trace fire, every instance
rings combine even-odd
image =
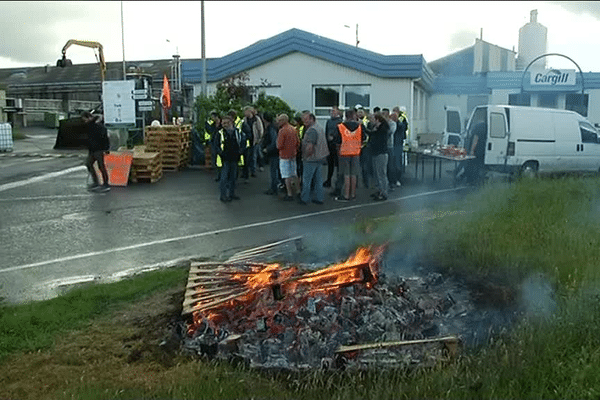
[[[276,314],[285,310],[293,310],[298,308],[311,296],[317,294],[329,295],[338,293],[340,288],[362,283],[370,289],[377,281],[379,274],[379,265],[385,246],[373,247],[360,247],[347,261],[323,269],[308,273],[303,273],[296,267],[284,267],[279,264],[252,264],[243,269],[237,268],[216,268],[198,286],[193,315],[193,324],[187,332],[192,335],[204,321],[213,331],[223,322],[234,323],[241,329],[256,323],[261,317],[271,322]]]

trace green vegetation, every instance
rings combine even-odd
[[[598,398],[600,394],[600,295],[597,271],[600,265],[600,232],[597,228],[600,208],[598,178],[571,177],[489,185],[458,203],[423,212],[407,213],[373,221],[360,220],[355,229],[379,242],[387,237],[399,242],[424,240],[423,259],[450,273],[501,283],[517,288],[531,276],[541,276],[553,289],[554,313],[528,312],[512,329],[490,339],[488,344],[479,348],[464,349],[458,359],[429,368],[397,371],[374,371],[359,373],[315,371],[301,374],[264,374],[240,365],[191,359],[157,345],[169,334],[164,330],[170,319],[179,314],[187,270],[171,269],[152,273],[114,284],[81,288],[57,299],[20,306],[5,306],[0,309],[0,398],[61,399],[142,399],[165,398],[187,399],[250,398],[357,399],[436,398]]]
[[[105,314],[121,304],[138,300],[150,293],[171,287],[186,278],[186,272],[182,269],[173,269],[160,272],[152,272],[133,279],[106,285],[92,285],[71,291],[67,294],[47,301],[30,303],[25,305],[5,305],[0,308],[0,360],[16,351],[35,351],[49,348],[57,335],[79,328],[92,319]]]
[[[12,131],[12,135],[13,141],[26,139],[26,135],[18,128],[13,128]]]
[[[261,113],[269,111],[275,114],[286,113],[292,119],[296,111],[291,108],[284,100],[274,96],[268,96],[258,88],[251,87],[246,84],[249,78],[247,73],[240,73],[224,80],[218,84],[215,94],[208,96],[198,96],[194,104],[194,110],[197,119],[196,128],[200,135],[200,137],[204,137],[205,121],[208,120],[210,112],[214,110],[223,115],[232,109],[236,111],[240,117],[243,117],[242,111],[244,106],[252,105]],[[255,103],[250,102],[255,91],[258,97]],[[268,82],[263,82],[263,85],[268,85]]]

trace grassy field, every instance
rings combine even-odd
[[[487,345],[473,349],[465,349],[456,361],[428,369],[376,371],[364,373],[316,372],[305,374],[265,374],[237,365],[188,358],[178,353],[169,337],[169,323],[179,316],[187,272],[183,267],[155,272],[114,284],[81,288],[57,299],[20,306],[0,307],[0,399],[223,399],[246,398],[349,399],[447,398],[598,398],[600,394],[600,294],[598,288],[598,271],[600,267],[600,232],[597,227],[600,219],[600,179],[569,177],[489,185],[460,202],[425,213],[374,221],[362,221],[357,229],[370,231],[375,242],[389,239],[423,241],[422,262],[436,265],[441,271],[510,287],[520,287],[535,278],[551,287],[552,307],[527,313],[512,330],[493,337]]]

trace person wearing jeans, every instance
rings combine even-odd
[[[323,167],[329,154],[325,132],[321,126],[316,123],[316,117],[311,112],[303,112],[302,119],[306,130],[302,142],[302,157],[303,165],[302,188],[301,194],[299,202],[306,205],[311,200],[317,204],[323,204],[324,199],[323,178]]]

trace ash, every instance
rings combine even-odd
[[[205,357],[227,360],[242,360],[254,368],[297,371],[316,369],[334,369],[363,370],[371,368],[399,368],[417,366],[432,366],[441,361],[448,360],[450,355],[442,343],[415,344],[354,351],[336,352],[340,346],[445,337],[451,335],[457,336],[464,346],[484,345],[493,334],[499,333],[512,323],[517,313],[513,310],[477,307],[467,285],[437,273],[421,271],[421,275],[405,278],[381,275],[377,284],[371,289],[359,284],[328,294],[318,294],[300,299],[292,306],[270,299],[272,307],[277,310],[269,316],[226,322],[215,325],[202,322],[192,335],[184,338],[183,347],[186,352]]]

